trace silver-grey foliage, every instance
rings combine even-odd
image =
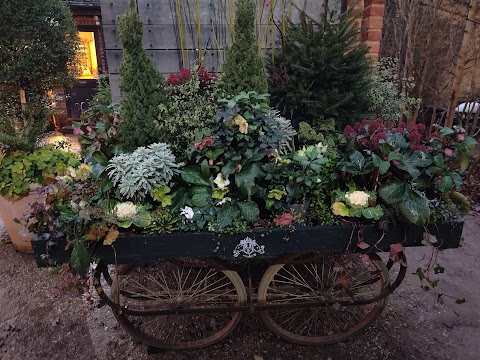
[[[279,139],[279,152],[282,153],[293,150],[293,141],[294,137],[297,133],[295,129],[294,129],[292,125],[291,120],[285,118],[281,116],[279,111],[275,109],[271,109],[269,114],[274,120],[277,125],[276,131],[277,129],[280,134],[283,134],[283,138]]]
[[[174,175],[179,172],[179,166],[175,161],[175,157],[167,144],[161,143],[155,143],[145,147],[140,147],[130,154],[121,154],[114,157],[110,160],[106,169],[109,177],[125,198],[130,199],[134,198],[141,200],[151,193],[153,189],[167,185]]]

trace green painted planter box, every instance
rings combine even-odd
[[[353,226],[347,225],[302,227],[292,228],[253,229],[244,233],[231,235],[222,235],[205,232],[194,233],[190,232],[153,235],[122,234],[112,246],[105,246],[100,243],[92,244],[91,249],[92,256],[100,258],[107,263],[127,264],[125,263],[151,264],[163,259],[182,257],[209,257],[214,256],[227,259],[251,259],[274,258],[286,253],[304,253],[318,251],[363,251],[356,246],[359,236],[359,230],[362,229],[364,241],[371,245],[377,244],[378,250],[388,251],[391,244],[400,243],[405,247],[422,246],[424,229],[409,224],[398,224],[384,234],[375,225]],[[40,267],[55,263],[64,263],[69,261],[70,251],[65,250],[66,240],[48,241],[38,235],[32,242],[37,263]],[[438,239],[434,246],[442,249],[459,247],[463,226],[463,222],[427,226],[428,232]]]

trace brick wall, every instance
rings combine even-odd
[[[356,3],[357,8],[362,11],[362,15],[357,25],[361,30],[361,39],[369,48],[371,57],[376,61],[378,61],[382,34],[383,21],[385,10],[385,0],[361,0]],[[356,0],[347,0],[347,6],[350,7]]]

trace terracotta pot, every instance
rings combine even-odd
[[[9,235],[15,249],[20,252],[29,253],[33,252],[31,241],[34,235],[33,233],[29,233],[26,235],[21,234],[22,226],[14,221],[15,218],[20,219],[28,208],[30,204],[39,201],[42,197],[39,193],[40,186],[35,184],[30,186],[30,190],[29,195],[16,199],[7,198],[0,196],[0,214],[7,232]]]

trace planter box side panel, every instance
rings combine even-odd
[[[431,245],[440,249],[459,248],[464,222],[456,222],[454,223],[432,224],[427,226],[427,229],[409,224],[397,224],[392,229],[385,233],[381,231],[376,227],[364,227],[364,233],[365,241],[372,246],[376,244],[379,249],[383,251],[389,251],[391,244],[399,243],[406,247],[425,246],[422,242],[426,231],[436,238],[436,242]]]

